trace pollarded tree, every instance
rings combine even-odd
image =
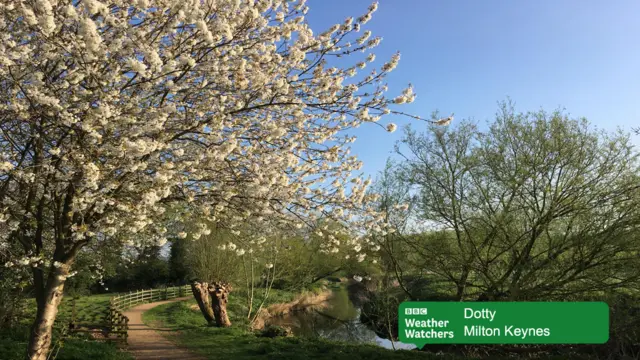
[[[71,274],[75,255],[90,242],[99,242],[115,234],[147,232],[161,245],[168,231],[156,219],[165,210],[164,203],[185,201],[190,209],[229,229],[246,219],[279,221],[297,226],[312,224],[315,213],[346,221],[364,207],[368,182],[352,177],[352,171],[360,168],[360,162],[349,154],[348,144],[356,139],[345,132],[366,122],[377,123],[382,115],[392,112],[387,105],[411,102],[415,96],[410,87],[393,99],[385,98],[384,78],[399,62],[399,54],[366,76],[357,73],[376,57],[372,54],[357,56],[377,46],[381,38],[370,38],[370,31],[358,33],[377,8],[376,3],[359,19],[349,18],[316,36],[304,21],[305,1],[207,0],[82,0],[26,0],[0,3],[0,198],[1,242],[19,243],[24,253],[15,263],[28,262],[33,273],[38,309],[28,349],[29,359],[45,359],[51,339],[51,331],[66,279]],[[132,241],[148,237],[134,236]]]

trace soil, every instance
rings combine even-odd
[[[129,319],[128,342],[128,350],[133,356],[137,360],[205,360],[205,358],[191,353],[185,349],[181,348],[161,335],[163,329],[150,327],[142,322],[142,314],[146,311],[160,305],[168,303],[190,299],[190,297],[184,297],[175,299],[139,305],[128,310],[124,313]]]

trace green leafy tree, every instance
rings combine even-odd
[[[175,238],[171,240],[171,245],[169,257],[169,278],[176,283],[183,284],[189,279],[190,271],[187,262],[187,245],[185,239]]]
[[[406,131],[400,152],[404,157],[403,170],[407,180],[420,194],[419,219],[432,225],[435,230],[426,236],[414,238],[410,243],[417,255],[415,265],[451,285],[458,299],[469,298],[491,299],[506,298],[515,300],[541,298],[563,299],[619,289],[637,289],[640,272],[638,231],[640,224],[640,183],[638,175],[638,156],[627,135],[620,132],[610,133],[594,130],[585,119],[571,119],[560,111],[516,113],[510,104],[504,103],[487,132],[480,132],[475,125],[465,121],[446,131],[434,129],[422,134],[410,129]]]

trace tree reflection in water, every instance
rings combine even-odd
[[[269,319],[269,324],[289,327],[295,336],[306,337],[320,337],[328,339],[351,342],[376,344],[389,349],[393,348],[391,341],[380,337],[372,330],[364,324],[360,322],[360,309],[353,304],[349,299],[347,289],[341,288],[334,291],[334,295],[329,301],[329,305],[326,309],[292,313],[284,316]],[[404,344],[394,340],[395,349],[411,349],[416,347],[411,344]]]

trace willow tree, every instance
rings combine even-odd
[[[32,0],[0,3],[0,242],[19,244],[23,253],[7,265],[28,265],[33,275],[38,309],[28,348],[28,359],[45,359],[51,340],[51,332],[66,279],[73,274],[74,257],[89,243],[98,243],[116,234],[136,239],[148,238],[162,245],[169,234],[158,219],[169,202],[184,201],[192,213],[231,229],[241,221],[277,221],[295,226],[310,225],[318,214],[338,220],[375,219],[379,216],[354,216],[365,208],[367,182],[352,173],[362,165],[350,152],[348,144],[355,140],[348,130],[369,122],[393,132],[395,124],[380,125],[380,117],[393,111],[388,105],[411,102],[415,97],[410,86],[396,97],[386,98],[385,77],[399,62],[399,53],[369,73],[360,72],[376,57],[369,51],[381,42],[362,29],[378,6],[373,3],[367,12],[315,35],[304,20],[305,1],[201,0],[82,0]],[[205,224],[197,232],[208,232]]]
[[[539,112],[517,113],[510,104],[503,104],[495,120],[485,132],[478,131],[474,124],[465,122],[447,131],[434,130],[423,134],[408,129],[400,152],[406,157],[403,165],[407,181],[414,185],[420,198],[418,208],[421,221],[428,221],[436,229],[422,239],[415,237],[410,243],[412,250],[421,256],[417,265],[452,285],[458,299],[468,298],[521,300],[582,298],[622,289],[638,288],[640,281],[638,254],[640,250],[637,233],[640,226],[639,154],[630,142],[628,134],[595,130],[585,119],[572,119],[562,112]]]

